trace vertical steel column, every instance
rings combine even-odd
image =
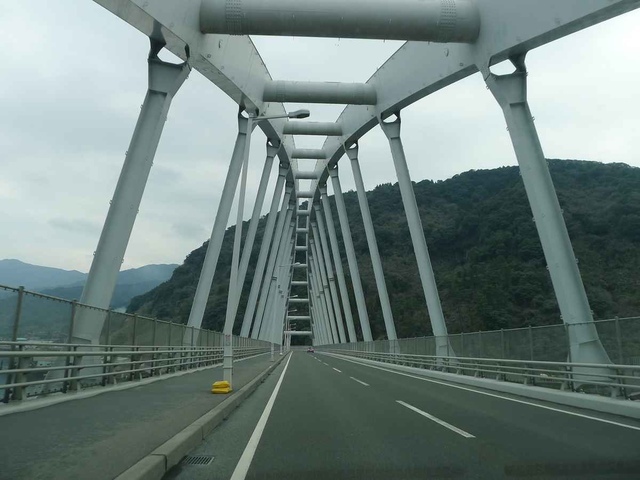
[[[280,166],[277,181],[264,232],[250,292],[244,317],[240,336],[248,337],[250,333],[253,318],[256,308],[270,246],[274,235],[274,231],[278,214],[278,208],[289,167]],[[285,198],[282,204],[284,209],[288,205],[289,199]],[[251,254],[247,253],[247,264]],[[245,257],[243,253],[242,265],[244,265]],[[267,278],[265,282],[270,281]]]
[[[263,206],[270,175],[273,165],[274,158],[279,149],[279,142],[267,139],[267,153],[261,177],[249,227],[242,252],[239,270],[238,281],[238,287],[241,293],[243,288],[249,263],[252,253],[258,226]],[[235,299],[235,306],[231,317],[235,317],[239,306],[240,296]],[[282,185],[277,193],[278,199],[281,194]],[[282,184],[284,186],[284,178]]]
[[[320,283],[320,288],[322,297],[322,301],[327,314],[327,318],[329,322],[333,339],[333,343],[341,343],[339,337],[330,294],[328,280],[325,272],[322,266],[323,262],[322,257],[319,251],[320,249],[316,242],[317,236],[316,239],[311,239],[310,243],[313,255],[312,257],[316,270],[319,274],[318,279]]]
[[[321,268],[325,269],[328,280],[329,291],[335,315],[340,343],[346,343],[346,338],[341,310],[331,263],[329,249],[326,238],[326,232],[324,226],[324,222],[320,208],[320,206],[316,204],[314,208],[316,212],[316,219],[317,223],[311,223],[313,231],[315,237],[319,239],[319,245],[316,245],[318,251],[322,262]]]
[[[114,291],[118,273],[121,267],[155,155],[173,97],[189,75],[190,68],[187,63],[177,65],[164,62],[157,55],[164,45],[152,40],[148,61],[148,89],[126,156],[93,259],[89,274],[81,296],[80,303],[104,309],[108,308]],[[72,339],[73,343],[99,343],[105,315],[84,308],[78,322],[75,323]]]
[[[265,281],[257,286],[259,295],[256,292],[255,302],[251,304],[251,293],[248,304],[248,310],[251,309],[251,318],[248,320],[250,325],[255,311],[256,315],[251,332],[251,337],[257,339],[260,331],[262,319],[267,298],[266,297],[270,288],[270,282],[267,280],[273,276],[273,269],[280,247],[281,239],[289,224],[288,217],[291,207],[289,203],[293,187],[287,186],[285,192],[282,203],[282,207],[278,215],[277,224],[275,228],[273,239],[269,249],[268,264],[264,273],[264,277]],[[255,277],[254,275],[254,283],[251,288],[256,287]]]
[[[397,119],[392,122],[385,122],[379,117],[379,122],[383,131],[388,138],[405,211],[416,258],[420,277],[426,301],[433,332],[436,339],[436,356],[456,356],[449,343],[447,329],[438,293],[432,266],[417,205],[413,188],[400,135],[401,122],[399,113],[396,113]]]
[[[290,284],[290,279],[289,275],[292,274],[292,265],[290,261],[290,256],[291,252],[294,248],[295,242],[295,225],[292,221],[290,229],[287,235],[285,244],[276,266],[278,282],[277,284],[276,309],[276,317],[277,325],[276,336],[273,341],[282,346],[284,321],[288,295],[285,295],[286,285]]]
[[[338,176],[338,168],[336,164],[333,168],[327,167],[331,178],[339,219],[353,287],[363,339],[366,342],[372,341],[370,325],[358,266],[353,245],[352,237],[339,179]]]
[[[327,195],[327,190],[326,185],[319,188],[321,195],[322,209],[324,213],[326,221],[336,272],[347,328],[349,338],[349,342],[357,342],[357,340],[348,292],[342,264],[333,217]]]
[[[232,158],[228,170],[219,205],[196,291],[187,326],[200,328],[204,314],[219,256],[232,204],[244,158],[243,154],[246,142],[246,137],[249,133],[248,128],[248,119],[242,116],[241,111],[238,115],[238,132]],[[182,342],[186,344],[186,339]]]
[[[275,298],[272,284],[265,282],[262,287],[258,309],[256,318],[254,322],[252,335],[261,340],[270,338],[271,324],[264,323],[275,317],[276,311],[276,305],[274,305]],[[267,270],[267,274],[271,273],[271,277],[277,277],[278,271],[273,265],[280,264],[287,238],[291,230],[291,226],[288,221],[290,218],[288,209],[285,218],[287,221],[283,227],[287,231],[282,233],[278,239],[278,244],[273,244],[271,254],[275,256],[275,260],[269,259],[270,266]]]
[[[282,262],[282,256],[287,244],[287,240],[290,236],[293,228],[291,224],[291,219],[293,211],[292,205],[289,204],[285,213],[284,221],[279,235],[275,240],[272,246],[272,254],[269,259],[266,274],[267,278],[275,275],[276,266]],[[266,304],[269,299],[269,291],[270,285],[265,283],[262,290],[258,306],[252,337],[257,339],[260,334],[262,321],[264,316]]]
[[[527,73],[524,54],[510,59],[516,69],[514,73],[500,76],[492,74],[487,67],[482,69],[486,84],[502,109],[519,165],[527,196],[531,207],[563,321],[569,328],[569,334],[571,361],[577,363],[611,363],[610,359],[603,347],[594,324],[591,310],[553,183],[527,100]]]
[[[320,285],[320,281],[318,269],[313,255],[309,255],[309,260],[312,266],[311,272],[310,276],[317,301],[316,307],[318,312],[318,317],[325,339],[325,344],[330,344],[335,343],[333,337],[332,331],[328,317],[326,306],[324,299],[322,287]]]
[[[251,139],[254,126],[251,115],[248,119],[247,131],[243,152],[242,171],[240,183],[240,190],[238,194],[238,201],[231,266],[225,321],[223,329],[224,340],[223,355],[223,379],[232,385],[233,358],[233,346],[232,337],[236,306],[240,299],[241,289],[238,284],[238,279],[244,210],[249,162],[249,155]]]
[[[396,340],[397,337],[393,315],[391,308],[379,251],[367,198],[364,184],[358,160],[358,147],[357,143],[349,149],[344,148],[350,161],[356,186],[357,195],[363,221],[368,246],[373,267],[374,275],[381,305],[388,340]]]

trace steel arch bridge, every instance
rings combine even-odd
[[[372,341],[369,321],[340,187],[338,164],[346,155],[354,174],[387,335],[392,346],[397,337],[358,161],[358,140],[378,125],[388,137],[436,344],[436,356],[456,357],[449,340],[423,229],[414,196],[401,138],[400,111],[409,105],[479,71],[504,114],[563,319],[570,326],[571,361],[605,365],[611,363],[599,339],[559,205],[527,101],[525,56],[530,50],[640,7],[640,0],[396,0],[353,0],[347,3],[336,0],[273,0],[267,3],[256,0],[184,0],[176,3],[159,0],[94,0],[150,38],[149,87],[80,302],[102,308],[108,307],[171,100],[192,69],[196,69],[239,104],[238,135],[188,324],[193,328],[201,325],[233,199],[240,182],[238,226],[242,223],[248,152],[252,129],[259,126],[268,138],[267,156],[247,238],[242,249],[240,228],[235,236],[231,285],[243,286],[273,160],[279,158],[279,174],[240,336],[288,343],[292,335],[309,334],[317,345]],[[274,81],[251,40],[251,34],[407,40],[365,84]],[[304,122],[291,119],[305,116],[304,112],[286,112],[285,102],[345,104],[345,108],[334,123]],[[104,317],[88,312],[75,327],[74,338],[77,343],[98,343]],[[337,239],[337,227],[341,228],[356,305],[350,305]],[[230,289],[224,333],[229,340],[240,299],[239,287]],[[296,149],[295,135],[326,136],[322,149]],[[513,74],[495,75],[490,67],[507,59],[515,66]],[[333,184],[339,219],[336,225],[327,197],[327,181]],[[185,62],[178,65],[166,63],[156,56],[164,47]],[[308,315],[289,316],[289,304],[308,304]],[[290,319],[310,324],[305,332],[295,332],[287,327]],[[296,159],[316,159],[314,170],[301,170]],[[232,348],[228,339],[225,360],[230,379]],[[306,281],[292,279],[296,268],[305,270]],[[301,179],[313,180],[310,191],[300,191]],[[306,298],[291,296],[291,288],[306,289]],[[300,201],[309,201],[308,209],[300,209]]]

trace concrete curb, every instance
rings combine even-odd
[[[556,390],[540,387],[507,382],[484,378],[479,378],[435,371],[399,365],[326,352],[319,352],[335,357],[381,367],[448,382],[453,384],[476,387],[515,395],[529,399],[536,399],[562,405],[584,409],[636,419],[640,419],[640,402],[580,393]]]
[[[168,470],[180,462],[185,455],[197,446],[244,401],[288,355],[278,356],[278,359],[268,368],[239,390],[233,393],[226,399],[152,452],[115,478],[115,480],[160,480]]]

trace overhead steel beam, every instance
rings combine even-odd
[[[273,81],[265,84],[263,95],[263,102],[276,102],[332,104],[373,105],[377,104],[377,94],[374,85],[359,83],[317,82],[309,81]],[[289,128],[300,128],[293,125],[299,122],[288,122]],[[333,130],[336,127],[329,127]]]
[[[321,149],[296,149],[298,148],[292,150],[291,157],[295,159],[326,159],[327,155],[325,151]]]
[[[342,136],[342,128],[339,123],[327,122],[307,122],[295,121],[293,122],[288,122],[284,125],[283,134],[288,135],[303,135],[334,136]]]
[[[315,171],[305,171],[303,172],[299,171],[295,173],[295,179],[298,180],[317,180],[319,177],[319,173]]]
[[[480,33],[480,16],[474,0],[355,0],[269,0],[203,0],[200,13],[200,28],[202,33],[211,33],[235,35],[259,35],[410,40],[437,42],[474,42]]]

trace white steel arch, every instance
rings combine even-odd
[[[362,26],[363,38],[384,38],[375,28],[383,28],[375,13],[382,4],[377,0],[370,0],[371,10],[361,24],[356,12],[335,0],[322,3],[324,23],[297,19],[292,26],[280,20],[274,24],[273,12],[258,11],[263,5],[252,0],[186,0],[179,2],[168,2],[161,0],[94,0],[184,60],[218,86],[241,106],[264,115],[283,115],[285,111],[281,101],[291,101],[289,95],[318,103],[350,103],[337,119],[335,129],[328,125],[286,129],[290,133],[329,134],[321,150],[296,149],[292,135],[283,135],[286,120],[271,120],[260,124],[267,137],[281,140],[283,146],[279,154],[282,163],[291,165],[290,181],[300,178],[316,178],[309,192],[295,192],[293,198],[312,198],[317,205],[320,198],[320,187],[326,184],[329,168],[335,167],[347,148],[384,119],[416,101],[465,77],[480,71],[504,111],[507,122],[519,127],[520,133],[511,135],[519,162],[531,165],[542,158],[542,151],[528,112],[524,55],[532,49],[595,24],[640,7],[640,0],[480,0],[403,0],[401,8],[391,16],[395,26],[389,38],[402,38],[400,23],[421,8],[428,8],[428,30],[423,37],[415,32],[405,38],[448,42],[454,40],[468,43],[432,43],[424,41],[408,41],[364,84],[320,84],[316,82],[273,82],[263,61],[247,34],[254,32],[275,35],[335,36],[337,32],[351,32],[347,25]],[[573,255],[566,231],[562,240],[564,226],[550,178],[542,169],[532,181],[547,190],[533,211],[543,218],[549,214],[556,217],[546,228],[556,229],[558,239],[543,245],[549,263],[549,245],[557,246],[564,242],[565,253],[551,269],[567,270]],[[517,72],[501,80],[491,74],[490,66],[508,59],[514,63]],[[298,174],[296,158],[318,159],[315,171]],[[563,300],[588,307],[588,303],[578,299],[582,282],[574,265],[575,272],[564,276],[565,281],[577,272],[577,290]],[[301,6],[290,0],[272,0],[268,8],[284,12]],[[226,19],[214,18],[215,27],[204,16],[216,11]],[[349,16],[335,16],[340,8],[348,8]],[[448,34],[468,22],[459,35]],[[224,31],[232,35],[201,33],[205,31]],[[524,182],[531,202],[531,185]],[[359,5],[370,3],[359,0]]]

